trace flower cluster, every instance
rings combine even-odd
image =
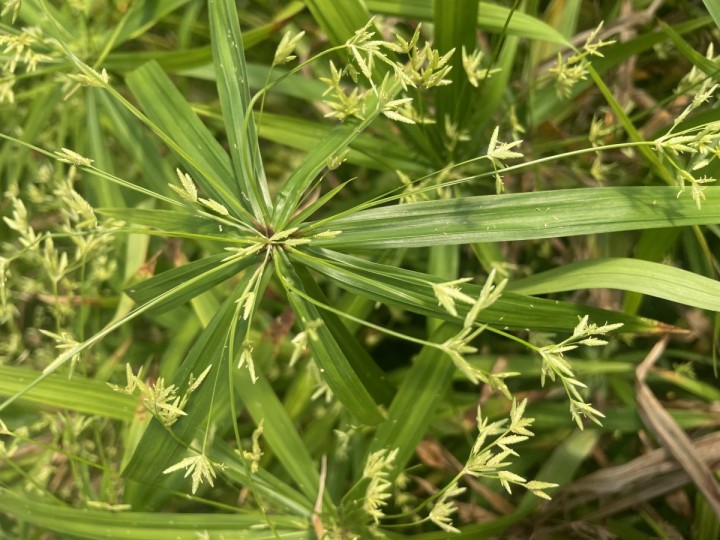
[[[420,25],[407,41],[397,34],[394,42],[375,39],[374,18],[355,33],[345,44],[352,60],[340,70],[330,61],[330,75],[320,79],[329,86],[324,95],[329,96],[324,102],[330,110],[326,115],[341,121],[353,117],[363,120],[379,113],[393,120],[410,124],[425,122],[424,118],[414,110],[411,97],[395,97],[401,89],[405,91],[410,87],[422,90],[448,85],[451,81],[447,77],[451,69],[449,62],[454,50],[442,55],[427,42],[420,46]],[[350,91],[345,88],[343,79],[347,74],[355,85]],[[357,86],[361,74],[370,88],[365,90]],[[395,59],[395,54],[407,57],[405,62]],[[385,74],[378,76],[384,70],[375,68],[379,64],[384,65]]]
[[[16,72],[19,65],[24,65],[26,73],[32,73],[36,71],[39,64],[53,61],[52,57],[46,54],[47,50],[46,41],[40,29],[35,27],[27,27],[15,32],[0,33],[0,49],[5,60],[1,68],[0,85],[0,102],[14,103],[15,97],[13,88],[17,81]],[[5,4],[1,15],[11,12],[14,18],[19,10],[20,4],[19,0],[13,0]]]
[[[215,463],[208,458],[203,452],[186,458],[164,470],[162,474],[169,474],[177,470],[186,469],[185,477],[191,476],[192,480],[192,486],[191,490],[194,495],[200,484],[205,480],[209,483],[211,487],[214,486],[214,480],[216,476],[216,468],[224,468],[222,464]]]
[[[557,62],[556,66],[549,70],[555,77],[556,90],[559,96],[569,98],[575,85],[582,80],[587,79],[588,69],[590,65],[589,57],[593,56],[604,57],[599,48],[615,43],[614,40],[606,41],[598,40],[597,37],[602,28],[602,23],[592,31],[581,49],[576,51],[565,59],[561,53],[558,53]]]
[[[213,366],[209,366],[196,378],[190,377],[188,389],[180,396],[179,389],[173,384],[166,386],[164,379],[160,377],[153,383],[147,383],[141,379],[142,368],[134,375],[131,366],[127,363],[126,368],[127,385],[123,388],[114,385],[110,385],[114,390],[130,394],[138,390],[142,405],[166,427],[170,427],[182,416],[186,415],[184,409],[188,402],[190,395],[197,390]]]
[[[623,323],[609,324],[601,326],[589,323],[587,315],[581,319],[570,337],[560,343],[546,345],[536,349],[542,358],[541,383],[544,387],[547,376],[554,382],[557,378],[563,385],[570,400],[570,411],[573,419],[582,430],[583,426],[582,416],[598,424],[604,415],[585,402],[578,388],[586,388],[585,384],[576,379],[572,367],[563,354],[576,349],[581,345],[592,347],[607,345],[606,341],[595,336],[602,336],[621,327]]]
[[[703,104],[713,99],[719,85],[713,83],[711,79],[705,78],[695,89],[691,102],[675,120],[669,131],[654,141],[655,149],[665,162],[675,171],[680,194],[684,191],[686,184],[690,185],[692,198],[700,210],[704,197],[705,184],[715,182],[716,179],[697,175],[696,171],[702,170],[720,155],[720,122],[711,122],[679,131],[675,130],[689,115]]]
[[[510,471],[511,457],[518,457],[518,453],[511,447],[533,436],[529,428],[535,419],[524,417],[527,401],[517,402],[513,399],[509,421],[505,419],[490,423],[478,407],[476,418],[478,433],[466,462],[459,474],[443,489],[439,498],[429,514],[429,519],[446,532],[457,533],[461,532],[452,525],[451,515],[457,510],[452,499],[463,493],[465,489],[458,486],[459,479],[465,475],[498,480],[510,494],[512,485],[520,485],[540,498],[551,499],[545,490],[556,487],[557,484],[534,480],[530,481]]]
[[[369,516],[373,518],[376,525],[384,515],[382,508],[387,502],[391,495],[389,491],[392,485],[387,478],[397,456],[398,448],[391,451],[385,449],[381,449],[369,455],[363,470],[362,478],[370,480],[365,495],[363,503],[363,508]]]
[[[470,278],[464,278],[448,282],[432,284],[433,291],[440,305],[444,307],[451,315],[458,317],[456,301],[472,306],[468,309],[463,322],[463,327],[456,335],[442,343],[439,347],[444,353],[448,355],[458,369],[474,384],[481,382],[489,385],[494,390],[499,390],[509,398],[510,394],[503,380],[517,373],[492,373],[481,370],[475,367],[466,360],[465,355],[476,353],[476,348],[469,344],[485,329],[484,325],[476,329],[476,321],[480,312],[490,306],[499,298],[507,283],[507,279],[502,280],[498,285],[494,283],[496,270],[492,269],[477,299],[473,298],[466,294],[459,288],[460,284],[468,282]]]

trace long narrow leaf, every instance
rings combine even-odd
[[[131,160],[138,168],[146,186],[157,193],[168,195],[171,191],[167,184],[173,179],[174,172],[167,159],[160,155],[158,143],[149,136],[141,129],[138,120],[114,101],[105,93],[99,93],[99,100],[112,128],[113,137],[117,140],[125,151],[131,156]],[[116,206],[115,202],[105,206]]]
[[[64,375],[54,374],[45,378],[35,387],[23,395],[19,403],[31,403],[46,407],[72,410],[80,413],[127,421],[131,420],[137,406],[137,399],[129,395],[113,391],[108,385],[100,381],[89,379],[77,374],[70,380]],[[11,396],[23,390],[28,382],[41,376],[41,372],[28,368],[17,366],[0,366],[0,395]]]
[[[380,369],[364,347],[354,337],[338,316],[330,312],[326,311],[321,313],[324,323],[342,350],[349,363],[365,387],[376,401],[385,405],[389,404],[396,389],[387,380],[386,374]],[[298,266],[297,271],[306,292],[315,299],[324,304],[329,302],[315,282],[306,268]]]
[[[90,150],[89,154],[99,168],[109,172],[113,172],[113,165],[105,136],[100,127],[100,112],[98,104],[98,98],[100,94],[96,89],[88,89],[86,96],[87,118],[87,143]],[[117,185],[109,182],[93,182],[89,184],[91,190],[95,195],[96,199],[101,206],[124,206],[123,194]]]
[[[328,327],[324,324],[316,325],[323,320],[316,306],[298,293],[304,293],[301,282],[290,262],[282,251],[278,251],[275,258],[279,274],[288,288],[288,296],[290,303],[300,320],[304,331],[308,333],[308,345],[325,381],[333,393],[358,420],[371,425],[379,423],[382,419],[377,405],[348,360]]]
[[[0,511],[47,530],[56,532],[66,538],[148,540],[196,540],[199,534],[209,538],[234,538],[252,540],[269,540],[277,538],[304,539],[308,537],[306,521],[293,516],[280,515],[264,516],[259,513],[238,514],[202,513],[186,513],[115,512],[83,508],[76,508],[51,502],[27,493],[17,493],[0,487]],[[269,518],[278,531],[258,529],[258,524],[265,524]]]
[[[337,45],[341,44],[353,36],[354,32],[364,26],[369,18],[369,14],[363,2],[359,0],[345,0],[341,3],[333,0],[306,0],[307,5],[317,23],[328,36],[332,44]]]
[[[197,281],[196,286],[183,290],[175,296],[169,297],[154,308],[152,312],[159,313],[184,303],[220,283],[239,273],[246,268],[260,261],[260,255],[251,256],[238,260],[233,265],[221,265],[222,261],[227,257],[227,252],[209,256],[173,269],[163,272],[127,289],[126,293],[134,300],[140,304],[144,303],[190,279],[202,276],[202,279]]]
[[[275,229],[281,230],[296,209],[306,190],[312,183],[320,172],[327,164],[328,159],[341,154],[342,152],[362,130],[368,123],[367,121],[360,124],[349,121],[336,127],[323,138],[306,157],[299,166],[295,168],[278,193],[273,214],[272,224]]]
[[[392,476],[397,475],[406,465],[433,419],[433,414],[438,405],[444,401],[446,392],[450,386],[455,367],[451,360],[441,351],[435,347],[425,346],[415,360],[409,372],[404,379],[389,409],[387,419],[380,425],[368,452],[376,451],[384,448],[389,450],[398,449],[398,454],[393,464]],[[458,328],[447,324],[442,326],[430,337],[430,341],[441,343],[457,333]]]
[[[200,120],[182,95],[156,62],[149,62],[127,76],[126,82],[151,121],[176,145],[173,149],[180,155],[193,178],[205,192],[207,197],[225,205],[229,210],[238,212],[238,217],[243,215],[243,200],[238,184],[232,181],[233,171],[230,159],[227,154]]]
[[[611,258],[576,262],[513,282],[508,286],[508,290],[528,295],[593,288],[606,288],[632,291],[698,308],[716,311],[720,311],[720,282],[691,272],[670,266],[642,260],[622,258]]]
[[[163,470],[180,461],[200,429],[205,426],[213,401],[225,403],[229,392],[227,377],[227,368],[228,356],[226,348],[229,329],[234,324],[238,325],[236,340],[238,345],[247,330],[246,321],[237,321],[233,319],[235,310],[234,297],[230,296],[203,331],[183,362],[180,366],[171,382],[182,392],[188,387],[191,375],[198,376],[211,364],[212,370],[199,388],[191,395],[185,415],[170,427],[172,434],[158,420],[153,419],[147,428],[130,461],[123,472],[124,477],[151,484],[163,482]],[[239,282],[237,289],[242,290],[249,280],[253,272],[247,272]]]
[[[464,124],[467,120],[472,88],[463,68],[462,55],[463,47],[467,54],[472,54],[476,47],[476,22],[478,14],[478,0],[446,0],[442,2],[434,2],[433,20],[434,24],[434,46],[442,55],[454,50],[450,63],[452,69],[449,75],[452,84],[439,88],[436,104],[437,108],[437,118],[441,119],[448,118],[454,125]]]
[[[258,373],[257,380],[253,381],[247,369],[242,369],[237,372],[234,382],[240,398],[257,424],[264,420],[264,427],[263,436],[270,448],[298,486],[308,501],[315,501],[319,488],[319,473],[303,441],[270,383],[262,373]],[[259,359],[262,353],[253,355]]]
[[[427,173],[430,169],[430,164],[425,160],[425,156],[417,155],[400,140],[389,141],[374,135],[360,134],[350,143],[347,161],[368,168],[390,171],[401,170],[409,174],[422,175]],[[260,129],[260,136],[265,139],[294,148],[307,151],[313,150],[334,129],[329,124],[267,113],[263,113]]]
[[[720,219],[720,187],[707,187],[702,209],[698,209],[688,193],[678,196],[678,189],[669,187],[621,187],[613,188],[575,189],[472,197],[398,205],[361,211],[316,227],[313,232],[333,230],[342,233],[332,238],[318,239],[315,245],[349,248],[374,248],[415,247],[476,242],[524,240],[643,229],[718,223]]]
[[[271,203],[262,163],[253,119],[252,110],[247,111],[250,100],[247,70],[237,12],[236,3],[230,0],[210,0],[209,4],[211,37],[216,77],[222,111],[227,134],[234,175],[242,193],[246,195],[257,219],[267,220],[268,212]]]
[[[712,17],[715,23],[716,27],[720,28],[720,3],[716,0],[703,0],[703,4],[704,3],[708,11]]]
[[[349,291],[373,300],[456,324],[461,324],[470,306],[458,305],[458,316],[454,317],[440,307],[432,289],[432,284],[443,282],[438,277],[371,262],[360,258],[323,250],[312,254],[291,252],[292,258],[327,276]],[[531,329],[539,331],[570,331],[577,325],[578,317],[588,315],[594,321],[623,323],[625,332],[652,332],[667,331],[672,328],[653,321],[610,311],[556,301],[544,300],[508,292],[487,309],[480,312],[478,321],[504,328]],[[473,297],[478,297],[482,288],[478,285],[464,285],[463,292]]]
[[[520,12],[514,13],[510,19],[510,9],[504,6],[480,1],[477,23],[480,28],[493,32],[501,32],[509,18],[508,33],[530,39],[542,40],[567,46],[567,41],[563,35],[546,23],[532,16]],[[431,21],[433,14],[433,0],[414,0],[410,2],[403,0],[366,0],[366,4],[371,12],[394,16]]]

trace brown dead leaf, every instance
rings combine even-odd
[[[717,516],[720,518],[720,486],[711,470],[704,461],[689,438],[657,400],[645,382],[646,377],[648,372],[662,354],[667,344],[668,338],[664,337],[654,346],[645,359],[636,369],[636,394],[638,413],[644,424],[649,429],[664,448],[675,458],[702,493]]]

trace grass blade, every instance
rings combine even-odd
[[[101,94],[95,89],[89,88],[86,93],[87,121],[87,143],[90,155],[98,167],[109,172],[113,172],[112,161],[107,142],[104,140],[105,135],[101,129],[100,109],[98,105],[98,98]],[[95,196],[95,199],[100,206],[124,206],[124,196],[117,185],[109,182],[94,182],[89,185]]]
[[[378,366],[366,350],[350,332],[341,319],[331,312],[326,311],[321,313],[325,324],[343,352],[352,368],[364,386],[378,403],[385,405],[389,404],[395,392],[394,386],[387,381],[387,376]],[[296,270],[305,290],[312,298],[326,305],[330,303],[305,267],[298,266]]]
[[[388,411],[387,419],[379,426],[368,452],[376,451],[384,448],[390,450],[398,448],[398,455],[393,464],[392,478],[402,470],[410,459],[433,419],[433,414],[438,405],[445,399],[445,395],[450,386],[455,367],[452,361],[441,351],[435,347],[425,346],[415,360],[409,372],[404,379]],[[457,334],[458,328],[452,325],[445,324],[433,333],[429,341],[441,343]]]
[[[148,426],[129,463],[123,472],[124,477],[148,484],[161,484],[167,478],[162,471],[179,461],[196,435],[199,429],[204,425],[211,410],[213,402],[226,403],[229,395],[229,388],[226,376],[228,369],[227,338],[231,325],[238,324],[236,341],[239,345],[247,330],[245,321],[234,321],[235,308],[234,297],[230,295],[201,334],[170,382],[179,388],[181,394],[187,387],[191,375],[197,376],[212,364],[213,368],[206,380],[191,396],[186,414],[171,427],[172,435],[158,420],[153,419]],[[247,271],[237,286],[237,290],[242,291],[253,273]]]
[[[161,313],[184,303],[228,279],[261,260],[261,255],[251,256],[235,261],[235,264],[227,265],[221,263],[228,256],[227,252],[215,254],[163,272],[127,289],[126,293],[137,303],[142,304],[151,300],[166,291],[193,278],[201,276],[193,287],[182,290],[176,295],[167,297],[165,301],[155,306],[150,313]]]
[[[698,308],[716,311],[720,311],[720,282],[691,272],[670,266],[642,260],[622,258],[610,258],[575,262],[510,283],[506,290],[531,295],[592,288],[605,288],[632,291]]]
[[[310,227],[315,232],[334,230],[343,232],[335,237],[314,241],[315,245],[349,248],[375,249],[495,241],[508,241],[558,237],[653,228],[717,223],[720,219],[720,187],[710,187],[705,190],[706,200],[700,211],[688,194],[678,197],[677,187],[621,187],[612,188],[578,189],[470,197],[459,199],[422,202],[364,210]],[[413,228],[406,227],[411,220]]]
[[[436,103],[437,109],[437,118],[442,119],[446,118],[455,125],[464,124],[467,119],[472,88],[463,68],[462,57],[463,47],[469,55],[476,49],[476,22],[478,14],[478,0],[446,0],[442,2],[434,2],[434,45],[443,55],[454,49],[454,53],[450,62],[452,69],[449,75],[452,84],[439,89]]]
[[[47,407],[71,410],[84,414],[100,416],[125,421],[132,421],[137,405],[137,398],[114,391],[103,382],[75,374],[72,379],[60,374],[53,374],[46,377],[36,386],[25,393],[19,401],[21,405],[31,403]],[[0,395],[11,396],[23,390],[28,382],[41,376],[42,372],[19,366],[0,366]]]
[[[504,6],[484,2],[480,2],[477,21],[478,27],[491,32],[501,33],[505,27],[506,21],[510,18],[510,22],[507,28],[509,34],[530,39],[541,40],[564,45],[568,44],[564,36],[548,24],[532,16],[517,11],[510,17],[511,9]],[[365,4],[371,12],[426,21],[431,21],[433,17],[433,0],[416,0],[409,2],[402,0],[366,0]]]
[[[209,8],[211,39],[217,84],[235,178],[242,193],[246,194],[256,219],[262,218],[267,225],[268,211],[271,203],[255,130],[252,109],[248,110],[250,99],[247,70],[238,18],[236,3],[230,0],[209,0]]]
[[[278,272],[288,292],[288,299],[303,327],[303,331],[309,332],[308,345],[326,383],[340,402],[361,421],[370,425],[378,424],[382,418],[376,403],[338,344],[328,326],[324,323],[314,329],[318,339],[311,339],[312,326],[317,321],[324,321],[317,307],[302,295],[306,294],[299,277],[282,251],[278,251],[275,260]]]
[[[720,3],[716,0],[703,0],[703,4],[704,3],[708,11],[712,17],[715,23],[716,27],[720,28]]]
[[[296,167],[280,189],[277,196],[272,221],[274,230],[283,230],[309,186],[313,183],[319,173],[326,167],[328,159],[341,154],[343,151],[368,124],[371,118],[361,123],[349,121],[334,128],[319,142],[300,165]]]
[[[293,259],[329,277],[342,287],[356,294],[376,301],[449,322],[461,324],[469,307],[458,305],[458,317],[454,317],[438,306],[438,302],[432,290],[432,283],[441,283],[443,279],[430,275],[370,262],[360,258],[323,250],[315,256],[294,252],[290,253]],[[578,316],[589,315],[592,320],[606,322],[623,322],[625,332],[655,332],[668,331],[672,328],[650,320],[605,310],[555,301],[545,300],[506,292],[490,307],[480,312],[478,321],[504,328],[531,329],[539,331],[570,331],[577,325]],[[469,284],[462,287],[463,292],[473,297],[479,296],[482,286]]]
[[[149,62],[130,74],[126,80],[133,94],[147,114],[151,122],[161,130],[172,144],[171,148],[179,154],[193,179],[205,192],[206,196],[224,205],[239,218],[245,215],[247,210],[241,204],[244,200],[236,183],[232,181],[233,171],[229,157],[191,108],[189,104],[156,62]]]
[[[24,521],[57,533],[65,537],[95,539],[105,538],[135,540],[196,540],[201,533],[213,538],[241,538],[251,540],[269,540],[279,538],[307,539],[307,522],[294,516],[278,515],[269,516],[277,530],[277,536],[270,530],[256,529],[257,524],[266,522],[266,518],[259,513],[235,514],[168,513],[118,512],[72,507],[51,502],[26,493],[19,494],[4,488],[0,487],[0,510]]]
[[[362,167],[380,170],[391,171],[400,170],[420,176],[426,173],[430,166],[423,155],[417,155],[400,140],[389,141],[376,135],[360,134],[350,143],[347,161]],[[325,124],[302,119],[268,113],[264,113],[262,117],[262,123],[260,127],[260,136],[265,139],[301,150],[310,151],[317,147],[331,132],[333,128]]]
[[[370,17],[366,7],[360,0],[345,0],[341,3],[330,0],[305,0],[307,5],[315,20],[329,38],[332,45],[340,45],[354,35],[355,31],[361,28],[366,24]]]
[[[234,383],[240,398],[247,408],[256,424],[265,419],[263,436],[270,448],[298,486],[308,501],[315,501],[319,487],[319,474],[307,448],[270,383],[262,373],[258,373],[258,379],[253,382],[247,369],[236,370]],[[269,352],[270,347],[261,345],[258,351],[253,353],[257,360]]]

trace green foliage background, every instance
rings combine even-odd
[[[717,369],[720,188],[714,186],[720,135],[714,84],[718,77],[716,2],[574,1],[479,2],[472,0],[308,0],[304,2],[205,0],[12,0],[4,2],[0,28],[2,145],[0,149],[0,438],[0,538],[208,538],[527,537],[718,537],[720,492],[712,466],[719,462]]]

